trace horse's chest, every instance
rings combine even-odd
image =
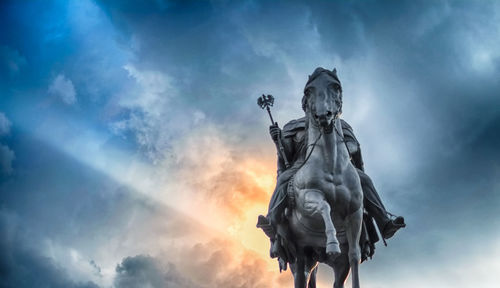
[[[320,165],[315,165],[312,161],[310,165],[305,165],[298,171],[294,177],[295,187],[296,191],[307,190],[311,189],[321,191],[329,201],[340,203],[340,202],[345,203],[349,202],[351,198],[347,183],[346,178],[346,174],[341,172],[339,173],[333,173],[332,169],[325,169]]]
[[[302,189],[315,189],[324,191],[325,190],[334,190],[336,186],[341,185],[342,181],[342,175],[334,175],[331,171],[331,169],[325,169],[318,165],[306,165],[296,173],[295,177],[295,181],[297,188]]]

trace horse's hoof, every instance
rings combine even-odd
[[[338,243],[328,243],[326,247],[326,253],[329,259],[334,259],[341,254],[341,252],[340,247]]]

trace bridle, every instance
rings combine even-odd
[[[313,143],[308,145],[309,146],[307,147],[312,146],[312,148],[309,152],[304,161],[297,169],[298,169],[302,168],[303,164],[304,166],[312,154],[318,142],[323,135],[324,134],[328,134],[322,130],[325,130],[322,126],[317,123],[316,123],[320,129],[319,130],[319,134],[318,136]],[[334,129],[337,134],[340,138],[340,142],[345,143],[345,139],[342,135],[338,130],[334,122],[338,120],[340,116],[341,106],[340,107],[335,113],[334,119],[333,119],[328,128],[331,132]],[[330,127],[331,126],[333,126],[333,129]]]

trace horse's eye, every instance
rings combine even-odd
[[[333,86],[333,87],[336,91],[340,91],[341,90],[341,86],[339,84],[335,83]]]

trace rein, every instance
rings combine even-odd
[[[303,164],[304,166],[312,154],[317,144],[317,143],[323,135],[322,129],[319,129],[319,135],[314,142],[314,143],[307,145],[309,146],[307,147],[312,146],[312,148],[309,152],[304,161],[297,169],[298,169],[302,168]],[[340,143],[341,142],[345,143],[345,140],[343,136],[341,135],[336,126],[335,123],[336,120],[339,119],[339,113],[337,112],[335,117],[331,124],[334,128],[336,132],[341,139]]]

